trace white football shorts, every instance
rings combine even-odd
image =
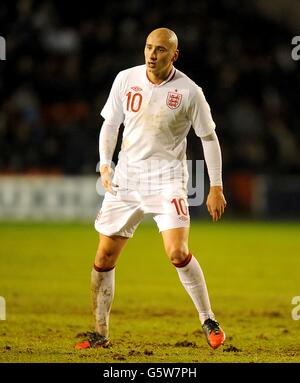
[[[101,208],[95,221],[95,229],[100,233],[107,236],[112,236],[116,235],[131,238],[145,214],[151,214],[157,225],[160,232],[170,229],[182,227],[189,227],[190,221],[187,198],[186,193],[182,192],[177,192],[171,189],[163,189],[160,193],[153,195],[145,195],[141,196],[137,191],[124,192],[118,191],[116,195],[106,192]]]

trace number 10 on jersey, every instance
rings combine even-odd
[[[141,106],[142,100],[142,95],[139,93],[134,93],[132,97],[132,92],[128,92],[126,95],[127,99],[127,111],[138,112]]]

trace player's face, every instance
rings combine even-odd
[[[172,67],[173,63],[177,58],[178,54],[178,50],[174,46],[166,37],[165,35],[157,33],[159,34],[150,34],[147,39],[144,52],[145,56],[145,60],[148,72],[153,73],[154,75],[159,77],[161,75],[168,74]]]

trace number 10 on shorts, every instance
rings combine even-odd
[[[185,200],[182,198],[173,198],[171,201],[172,204],[174,204],[176,211],[178,215],[182,215],[187,216],[188,214],[187,205],[186,207]]]

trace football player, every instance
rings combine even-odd
[[[95,347],[107,347],[109,343],[109,315],[114,295],[115,267],[119,256],[126,243],[146,214],[152,215],[162,236],[166,253],[177,271],[180,280],[196,307],[203,331],[210,346],[215,349],[225,342],[225,333],[219,325],[212,310],[205,280],[201,267],[189,247],[188,242],[190,222],[187,197],[186,137],[191,126],[201,141],[210,181],[210,188],[206,204],[213,221],[218,221],[224,212],[226,201],[223,194],[221,151],[210,109],[201,88],[182,72],[173,66],[179,55],[177,36],[174,32],[166,28],[160,28],[151,32],[147,37],[144,51],[145,64],[121,71],[115,79],[107,101],[101,113],[104,118],[99,140],[101,180],[106,191],[101,209],[96,218],[95,227],[99,233],[100,239],[91,276],[91,284],[95,322],[95,331],[89,333],[86,339],[75,346],[77,349]],[[112,158],[116,145],[120,124],[124,124],[122,143],[117,166],[113,169]]]

